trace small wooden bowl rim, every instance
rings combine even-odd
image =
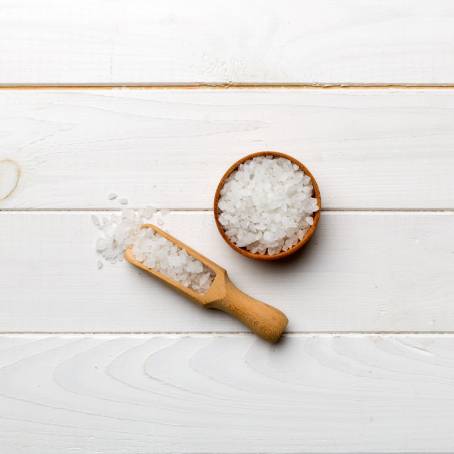
[[[218,185],[215,193],[214,202],[214,216],[216,225],[221,235],[227,244],[233,249],[242,255],[252,259],[266,261],[272,261],[282,259],[291,255],[298,251],[311,239],[318,225],[321,207],[321,198],[318,185],[314,177],[304,164],[293,157],[283,153],[274,151],[263,151],[247,155],[237,161],[225,172]],[[244,248],[239,247],[230,241],[219,221],[219,212],[218,203],[220,198],[221,192],[226,180],[240,165],[249,160],[261,156],[266,156],[281,157],[287,159],[301,168],[306,175],[310,177],[313,187],[313,193],[317,201],[319,209],[313,216],[313,223],[302,240],[286,251],[283,251],[275,255],[266,255],[257,253],[253,253]]]

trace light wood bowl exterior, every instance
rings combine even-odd
[[[293,157],[280,152],[272,151],[264,151],[250,154],[237,161],[225,172],[218,185],[215,193],[214,202],[214,216],[216,225],[221,235],[227,244],[233,249],[244,256],[252,259],[266,261],[273,261],[285,258],[293,254],[302,248],[312,237],[318,225],[320,216],[321,206],[321,197],[318,185],[314,177],[304,164]],[[309,229],[303,239],[286,251],[283,251],[275,255],[269,255],[265,254],[253,253],[244,248],[239,247],[229,240],[225,232],[223,227],[219,221],[219,216],[220,212],[218,205],[222,189],[227,178],[243,163],[251,159],[260,156],[269,156],[286,158],[303,170],[306,175],[310,177],[313,187],[313,195],[317,200],[319,209],[313,216],[314,223]]]

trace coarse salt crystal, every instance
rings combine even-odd
[[[108,242],[104,239],[99,237],[96,243],[96,250],[99,252],[105,251],[108,246]]]
[[[95,215],[92,215],[91,218],[92,222],[95,226],[99,228],[101,225],[99,218]]]
[[[146,218],[150,218],[155,214],[157,210],[154,207],[148,206],[149,207],[145,207],[143,211],[143,216]]]

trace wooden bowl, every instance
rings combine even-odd
[[[217,227],[222,237],[230,247],[242,255],[252,259],[266,261],[272,261],[285,258],[293,254],[302,248],[310,239],[313,235],[318,225],[320,216],[321,202],[321,198],[319,188],[315,179],[309,170],[300,162],[294,158],[283,153],[272,151],[264,151],[247,155],[236,162],[227,170],[221,179],[217,187],[214,199],[214,216]],[[313,195],[317,200],[319,210],[313,216],[313,224],[309,229],[303,239],[297,242],[294,246],[287,250],[274,255],[270,255],[250,252],[245,248],[239,247],[229,240],[223,228],[219,221],[219,217],[220,211],[218,205],[221,191],[227,178],[243,163],[257,156],[269,156],[286,158],[299,167],[306,175],[310,177],[313,187]]]

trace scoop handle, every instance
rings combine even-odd
[[[228,313],[240,321],[256,334],[266,340],[273,343],[279,339],[287,326],[288,320],[284,313],[277,309],[267,304],[253,298],[240,290],[231,282],[227,278],[226,287],[226,295],[224,298],[212,303],[210,306]]]

